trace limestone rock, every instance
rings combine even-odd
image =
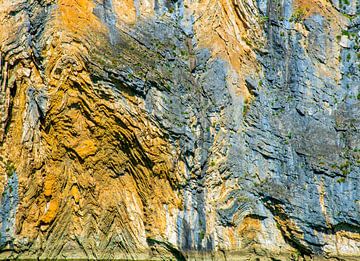
[[[162,259],[193,260],[359,260],[360,254],[360,73],[359,49],[360,22],[358,1],[292,0],[277,1],[253,0],[158,1],[148,0],[1,0],[0,5],[0,204],[0,258],[59,258],[158,260]]]

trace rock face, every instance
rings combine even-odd
[[[197,0],[0,0],[0,194],[0,258],[46,258],[270,260],[335,259],[360,260],[360,30],[359,2],[355,0]]]

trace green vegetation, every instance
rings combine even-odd
[[[169,84],[165,84],[164,86],[169,92],[171,90],[171,86]],[[171,101],[171,103],[172,103],[172,102]]]
[[[274,112],[273,113],[274,116],[278,116],[283,113],[285,112],[285,108],[281,108],[279,109]]]
[[[267,16],[261,16],[260,19],[259,23],[262,25],[266,23],[269,19],[269,17]]]
[[[180,51],[180,52],[182,56],[187,56],[188,55],[187,51],[183,50]]]
[[[245,117],[248,111],[248,104],[244,104],[243,111],[243,117]]]
[[[340,178],[336,181],[339,183],[344,183],[346,179],[343,177]]]
[[[292,138],[292,132],[290,132],[287,134],[287,138],[290,139]]]
[[[359,148],[354,148],[353,150],[356,154],[356,152],[360,152],[360,146]]]
[[[351,59],[351,54],[349,52],[347,55],[347,61],[349,62]]]
[[[342,30],[342,35],[347,36],[349,37],[350,35],[350,33],[346,30]]]
[[[246,37],[243,37],[242,40],[244,40],[247,45],[251,47],[252,45],[252,43],[250,39]]]
[[[292,255],[292,260],[297,261],[299,261],[301,257],[302,256],[300,251],[297,249],[296,248],[296,252],[293,254]]]
[[[204,231],[200,231],[199,237],[201,241],[203,240],[205,236],[205,232]]]
[[[169,13],[173,13],[175,10],[173,6],[172,6],[168,8]]]
[[[5,165],[7,176],[10,177],[13,175],[16,170],[15,166],[10,161],[9,160]]]
[[[345,176],[349,174],[351,170],[350,169],[350,162],[347,160],[339,166],[339,168],[343,175],[345,175]]]
[[[349,19],[350,19],[351,22],[356,16],[353,16],[345,13],[342,13],[342,15]]]
[[[294,10],[294,12],[290,18],[289,22],[301,22],[304,18],[306,14],[306,11],[305,10],[301,8],[298,8]]]

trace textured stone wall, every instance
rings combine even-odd
[[[359,2],[355,0],[200,0],[0,0],[0,194],[0,258],[183,259],[246,260],[358,260],[360,256],[360,29]]]

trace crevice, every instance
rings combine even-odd
[[[156,246],[160,246],[167,250],[170,253],[175,257],[177,261],[186,261],[186,258],[184,254],[170,243],[163,241],[158,240],[151,238],[147,238],[146,240],[150,247],[152,247],[156,249]]]

